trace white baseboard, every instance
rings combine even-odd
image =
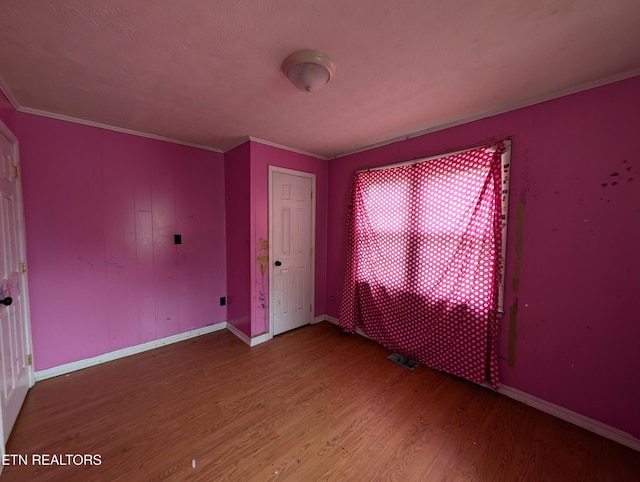
[[[320,318],[323,318],[324,320],[336,325],[339,325],[339,319],[328,315],[324,315]]]
[[[327,322],[332,323],[337,326],[340,326],[340,321],[336,318],[332,316],[327,315],[323,315],[318,317],[324,319],[324,321],[329,321]],[[371,340],[363,330],[358,326],[356,326],[356,334],[363,336],[368,339]]]
[[[339,319],[328,315],[322,315],[324,316],[318,318],[323,318],[324,320],[329,322],[337,326],[339,326]],[[357,327],[356,328],[356,334],[357,334],[364,337],[368,339],[372,339],[366,335],[362,330],[361,328]]]
[[[640,440],[627,433],[598,421],[549,402],[514,388],[500,384],[500,389],[498,393],[521,402],[532,407],[575,425],[590,431],[640,452]]]
[[[536,397],[532,395],[514,388],[500,384],[500,389],[498,393],[510,398],[517,400],[541,411],[597,434],[635,450],[640,452],[640,440],[630,434],[565,408]],[[328,315],[323,315],[321,318],[334,324],[338,325],[338,319]],[[367,338],[360,328],[356,328],[356,333]],[[490,389],[486,384],[485,386]]]
[[[270,333],[266,333],[251,338],[234,326],[228,323],[226,327],[228,331],[232,333],[242,341],[249,346],[252,347],[265,342],[271,339]]]
[[[146,351],[166,345],[186,340],[195,337],[221,330],[227,328],[227,322],[222,322],[160,339],[129,347],[117,350],[94,357],[73,362],[34,372],[36,382],[93,366]]]
[[[264,333],[264,334],[256,336],[251,338],[250,345],[252,347],[260,344],[270,340],[272,339],[271,335],[268,333]]]
[[[225,322],[197,329],[97,356],[35,372],[35,380],[39,381],[68,373],[120,358],[150,350],[158,347],[221,330],[226,328],[250,347],[263,343],[271,339],[270,333],[266,333],[250,338],[234,326]],[[514,388],[501,384],[499,393],[563,420],[585,429],[640,452],[640,440],[627,433],[598,421],[549,402]],[[322,315],[315,318],[313,323],[325,321],[338,325],[338,319],[328,315]],[[356,330],[358,334],[367,337],[360,330]]]

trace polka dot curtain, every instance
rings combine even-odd
[[[498,389],[497,356],[497,336],[498,306],[502,264],[502,238],[506,210],[503,178],[508,167],[500,164],[505,147],[501,143],[409,165],[355,173],[351,199],[347,269],[339,322],[344,330],[353,333],[358,326],[368,336],[390,349],[429,366],[478,383],[486,383]]]

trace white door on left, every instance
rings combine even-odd
[[[18,164],[17,141],[7,128],[0,121],[0,318],[0,408],[2,416],[3,447],[8,439],[28,390],[33,384],[33,369],[31,361],[31,346],[26,269],[24,228]]]

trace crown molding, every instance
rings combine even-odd
[[[303,155],[315,158],[322,160],[328,160],[330,157],[323,156],[318,154],[287,146],[283,145],[273,142],[251,136],[249,136],[242,142],[246,142],[246,140],[252,141],[257,143],[269,146]]]
[[[16,99],[1,75],[0,76],[0,90],[5,96],[9,101],[12,106],[16,111],[19,110],[19,105]]]
[[[219,153],[224,153],[221,149],[214,148],[209,146],[187,142],[176,139],[148,133],[87,120],[74,117],[26,107],[22,107],[10,90],[0,74],[0,89],[17,112],[31,114],[93,127],[100,128],[121,133],[172,143]]]
[[[221,149],[129,129],[36,109],[21,107],[4,80],[0,74],[0,88],[16,111],[61,120],[123,133],[215,152],[223,154],[249,141],[323,160],[336,159],[406,140],[458,126],[486,118],[506,113],[595,88],[640,75],[640,68],[577,85],[569,88],[561,89],[545,95],[533,97],[521,102],[515,103],[508,106],[434,126],[366,145],[330,156],[325,156],[280,144],[251,136],[240,137],[240,141],[227,148]]]
[[[329,158],[324,156],[295,148],[258,138],[251,136],[244,136],[227,148],[222,152],[226,153],[248,142],[252,142],[256,143],[299,154],[315,158],[322,160],[328,160]]]
[[[66,115],[53,113],[36,109],[20,107],[17,110],[21,112],[65,121],[88,126],[95,127],[126,134],[177,144],[195,148],[219,153],[223,153],[222,150],[208,146],[183,141],[176,139],[129,129],[115,126],[98,122],[90,121]]]
[[[472,122],[497,115],[506,113],[563,97],[631,78],[640,75],[640,68],[577,85],[572,87],[558,90],[551,93],[530,98],[524,101],[500,108],[435,126],[367,145],[351,150],[336,154],[328,159],[335,159],[366,151],[398,142],[410,139]]]
[[[250,141],[251,140],[248,136],[245,136],[241,137],[235,142],[223,150],[223,153],[227,153],[232,150]]]

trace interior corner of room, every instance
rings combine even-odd
[[[20,104],[23,89],[0,78],[0,129],[4,159],[0,169],[4,282],[0,289],[0,320],[23,318],[24,330],[8,363],[9,344],[2,345],[4,381],[13,377],[26,387],[17,402],[5,395],[3,417],[5,444],[29,388],[45,380],[160,347],[228,330],[251,350],[279,343],[295,329],[322,322],[339,325],[346,297],[345,283],[354,174],[509,140],[508,215],[505,219],[500,298],[502,315],[496,320],[496,372],[491,381],[497,393],[522,402],[640,452],[639,322],[636,300],[640,286],[640,188],[640,78],[636,69],[629,75],[503,111],[441,124],[439,128],[405,135],[402,124],[378,142],[342,151],[308,150],[249,135],[226,140],[223,148],[112,126]],[[295,101],[287,101],[274,115],[297,109]],[[336,59],[335,76],[322,92],[338,82],[341,65]],[[351,330],[364,334],[362,324]]]

